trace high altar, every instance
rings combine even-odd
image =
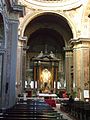
[[[51,50],[50,54],[46,53],[43,53],[41,50],[41,52],[37,57],[33,57],[32,59],[33,63],[33,67],[34,77],[33,75],[34,79],[34,89],[35,87],[35,83],[37,83],[37,88],[40,92],[47,93],[56,92],[57,88],[57,79],[58,75],[57,77],[59,60],[59,59],[55,57],[55,56],[52,52]]]

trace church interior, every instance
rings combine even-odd
[[[0,120],[31,120],[35,119],[40,120],[90,120],[90,0],[0,0]],[[64,118],[65,116],[63,113],[67,114],[68,118]]]

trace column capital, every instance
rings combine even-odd
[[[77,43],[86,42],[90,42],[90,38],[79,38],[77,39],[71,39],[69,42],[70,45],[79,44]]]
[[[23,50],[28,50],[29,48],[29,46],[26,46],[27,40],[27,36],[22,36],[24,37],[19,36],[19,38],[18,38],[20,46],[23,47]]]
[[[72,47],[74,49],[78,48],[76,49],[86,48],[90,48],[90,38],[80,38],[76,39],[71,39],[69,42],[69,43]]]
[[[18,2],[14,0],[13,2],[13,0],[11,1],[12,0],[8,0],[6,1],[9,12],[11,12],[16,13],[20,15],[20,17],[23,17],[25,13],[25,6],[21,4],[18,4]]]

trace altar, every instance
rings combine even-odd
[[[47,97],[52,98],[56,98],[58,96],[56,94],[52,94],[44,93],[46,94],[42,93],[38,93],[37,96],[40,97]]]
[[[57,79],[58,75],[57,77],[58,72],[59,60],[53,53],[52,51],[49,53],[45,52],[44,54],[41,50],[41,53],[37,56],[32,58],[33,64],[33,73],[34,77],[33,75],[34,83],[34,89],[35,87],[35,83],[37,83],[37,88],[36,86],[37,90],[38,90],[42,93],[46,93],[44,94],[38,94],[40,95],[44,95],[45,97],[45,95],[49,96],[51,95],[47,93],[55,93],[56,93],[57,89]],[[53,95],[55,94],[51,94]]]
[[[38,93],[40,94],[37,94],[37,97],[41,99],[45,99],[43,100],[48,104],[53,107],[56,107],[56,101],[57,95],[55,94],[51,94],[45,93],[47,94],[42,93]]]

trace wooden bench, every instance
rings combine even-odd
[[[33,119],[38,120],[58,120],[56,119],[60,118],[60,113],[58,116],[57,110],[56,112],[52,107],[48,105],[44,102],[34,101],[29,101],[27,102],[31,102],[27,104],[26,102],[25,104],[21,103],[19,105],[19,103],[12,107],[13,108],[7,109],[7,110],[3,112],[4,113],[0,115],[0,119],[3,120],[35,120]],[[63,116],[62,119],[58,119],[61,120],[63,120]]]

